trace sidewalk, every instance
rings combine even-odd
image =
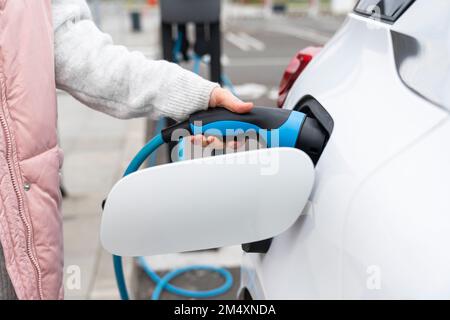
[[[117,299],[118,297],[110,255],[101,247],[99,239],[99,229],[101,217],[101,203],[114,183],[119,179],[127,163],[144,142],[145,128],[145,119],[122,121],[91,110],[63,92],[58,92],[60,141],[65,153],[65,161],[63,169],[63,182],[69,196],[63,201],[65,259],[66,299]],[[145,16],[144,26],[145,32],[133,35],[129,30],[127,12],[116,5],[103,5],[102,30],[111,34],[116,43],[125,45],[131,49],[143,51],[148,57],[156,57],[159,47],[157,11],[148,11]],[[81,279],[81,287],[74,289],[68,284],[75,271],[80,271]],[[126,265],[126,270],[132,270]]]
[[[120,177],[124,167],[134,152],[142,146],[145,126],[143,120],[120,121],[93,111],[82,105],[66,94],[58,93],[59,109],[59,121],[61,144],[65,152],[65,161],[63,171],[63,181],[69,196],[63,201],[65,256],[66,270],[70,270],[70,266],[79,266],[81,273],[81,288],[77,290],[66,290],[66,297],[83,299],[90,298],[116,298],[110,255],[104,252],[99,243],[99,230],[101,215],[101,203],[108,193],[109,189]]]

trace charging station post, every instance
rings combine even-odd
[[[176,63],[176,58],[174,55],[174,45],[180,34],[188,44],[187,24],[195,24],[196,31],[195,34],[195,45],[193,48],[195,53],[200,56],[209,54],[210,58],[210,80],[216,82],[221,83],[222,66],[221,65],[221,31],[220,27],[221,5],[221,0],[161,0],[160,3],[163,59]]]

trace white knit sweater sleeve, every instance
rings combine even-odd
[[[191,113],[208,107],[211,92],[218,84],[207,81],[191,72],[185,70],[175,64],[164,61],[153,61],[146,58],[142,53],[129,51],[123,46],[114,45],[110,36],[100,31],[92,21],[89,8],[85,0],[52,0],[54,35],[56,81],[57,87],[68,92],[82,102],[92,108],[119,118],[128,118],[144,116],[151,116],[155,117],[162,115],[181,120]]]

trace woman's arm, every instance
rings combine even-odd
[[[185,70],[175,64],[162,61],[152,61],[147,59],[140,52],[129,52],[125,47],[114,45],[110,36],[101,32],[92,21],[90,11],[85,0],[52,0],[55,44],[55,62],[57,87],[68,92],[83,103],[95,109],[119,118],[128,118],[144,116],[157,116],[162,115],[171,117],[175,119],[182,119],[192,112],[202,109],[206,109],[210,103],[214,105],[225,102],[216,100],[233,99],[230,94],[221,89],[214,90],[218,85],[203,79],[195,74]],[[237,100],[228,102],[237,105],[237,112],[241,103]],[[251,105],[242,104],[241,108],[248,110]],[[213,89],[216,94],[211,96]]]

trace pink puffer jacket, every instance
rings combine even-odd
[[[121,118],[128,118],[140,116],[169,116],[176,119],[184,119],[189,113],[208,108],[211,92],[218,86],[172,63],[148,60],[142,53],[130,52],[123,47],[114,45],[110,37],[99,30],[92,21],[89,8],[85,0],[0,0],[0,199],[0,239],[9,276],[19,299],[54,299],[63,297],[62,276],[63,265],[61,221],[60,213],[59,170],[62,164],[62,154],[57,145],[56,122],[57,116],[55,86],[59,87],[93,109]]]
[[[57,144],[56,122],[57,118],[53,46],[53,32],[50,0],[0,0],[0,178],[1,201],[0,214],[0,239],[4,252],[7,270],[19,299],[55,299],[63,297],[62,276],[63,266],[61,220],[60,212],[59,170],[62,163],[62,155]]]

